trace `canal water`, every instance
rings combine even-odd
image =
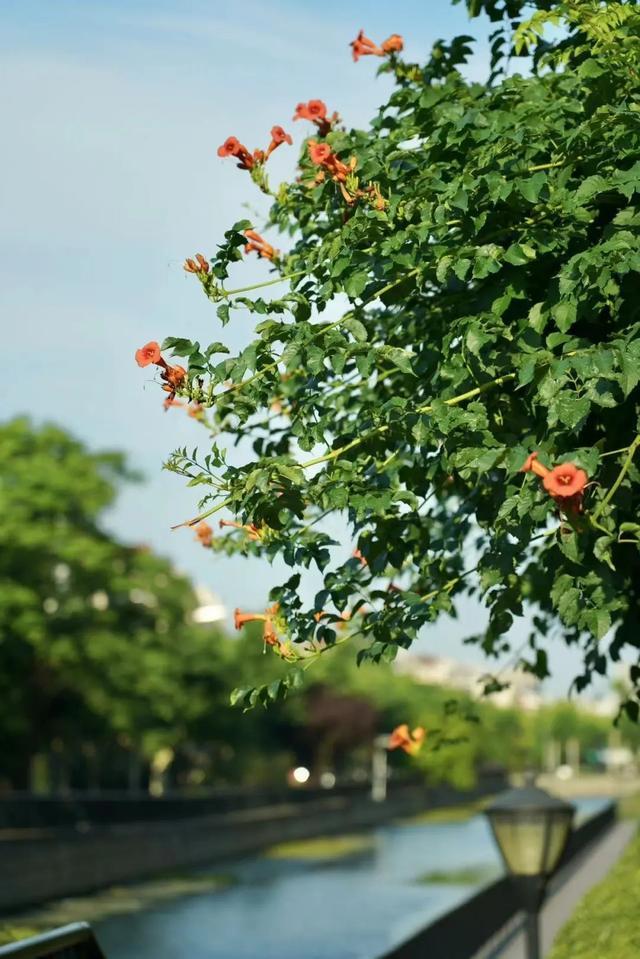
[[[277,858],[252,857],[224,869],[233,882],[225,889],[179,899],[145,911],[111,918],[96,924],[96,931],[108,959],[328,959],[374,959],[462,901],[503,871],[485,817],[477,815],[460,822],[406,821],[373,830],[365,848],[336,860],[286,857],[286,846]],[[579,800],[578,819],[592,814],[602,806],[602,800]]]

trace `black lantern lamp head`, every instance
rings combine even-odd
[[[501,795],[487,808],[486,813],[506,867],[517,885],[524,905],[528,911],[537,910],[542,902],[547,881],[559,864],[570,834],[574,812],[574,806],[551,795],[531,783],[522,788],[513,789]]]

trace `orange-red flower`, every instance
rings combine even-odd
[[[540,477],[545,477],[549,471],[547,467],[546,467],[538,461],[538,452],[534,450],[527,458],[524,464],[521,468],[520,472],[533,472]]]
[[[287,133],[280,125],[274,125],[271,129],[271,142],[267,151],[268,156],[278,146],[284,143],[291,145],[293,143],[291,135]]]
[[[152,341],[136,351],[135,358],[140,367],[145,367],[152,363],[162,368],[161,377],[164,382],[162,389],[169,394],[163,404],[165,411],[174,405],[183,405],[175,400],[176,391],[183,386],[188,372],[181,366],[169,366],[161,355],[159,343]]]
[[[538,453],[534,451],[527,458],[520,471],[527,472],[533,472],[542,479],[543,487],[565,512],[580,512],[585,488],[588,482],[587,473],[572,463],[561,464],[550,469],[537,461]]]
[[[276,256],[276,250],[262,237],[254,230],[249,229],[244,231],[244,234],[247,238],[249,242],[245,245],[244,250],[247,253],[254,251],[261,257],[273,260]]]
[[[266,614],[243,613],[240,609],[236,608],[234,611],[234,626],[236,630],[240,630],[246,623],[256,621],[266,621]]]
[[[180,401],[176,399],[172,394],[166,398],[163,402],[163,407],[166,411],[170,408],[174,406],[183,406],[184,404]]]
[[[247,534],[248,538],[255,541],[260,539],[260,529],[254,524],[242,524],[236,521],[227,520],[221,519],[219,522],[219,528],[230,527],[244,530]]]
[[[305,103],[299,103],[296,107],[293,120],[305,119],[309,120],[316,125],[321,136],[326,136],[331,129],[333,124],[337,121],[338,116],[335,112],[330,119],[327,115],[327,107],[323,100],[313,99]]]
[[[221,157],[236,156],[242,147],[242,145],[236,137],[230,135],[217,150],[217,154]]]
[[[543,485],[546,491],[555,499],[568,499],[578,496],[582,496],[588,481],[587,475],[585,471],[577,467],[572,463],[565,463],[555,467],[546,474],[543,479]]]
[[[416,727],[410,732],[407,723],[397,726],[390,735],[387,746],[389,750],[400,748],[408,754],[415,755],[421,748],[426,737],[426,730],[422,727]]]
[[[209,547],[212,545],[213,537],[213,530],[211,526],[204,521],[201,521],[195,528],[196,537],[204,547]]]
[[[308,119],[314,121],[326,118],[327,110],[326,104],[321,99],[313,99],[305,103],[299,103],[296,108],[293,120],[304,119]]]
[[[313,164],[320,165],[326,165],[334,155],[328,143],[319,143],[313,139],[308,142],[308,153]]]
[[[285,143],[292,145],[293,141],[291,135],[285,132],[285,130],[279,125],[274,125],[271,130],[271,139],[278,145]]]
[[[259,149],[254,150],[253,154],[235,137],[229,137],[218,149],[218,155],[222,157],[233,157],[237,159],[239,168],[249,170],[262,166],[274,150],[283,143],[293,144],[291,136],[279,125],[274,125],[271,130],[271,141],[266,151]]]
[[[187,375],[186,369],[179,365],[173,366],[169,366],[165,365],[165,369],[161,375],[168,385],[163,388],[169,392],[175,393],[183,385]]]
[[[191,258],[186,258],[184,265],[184,271],[192,273],[209,273],[209,264],[202,254],[196,254],[195,261]]]
[[[246,147],[234,136],[229,136],[217,150],[218,157],[234,157],[239,161],[238,166],[242,169],[246,169],[250,170],[254,165],[254,159]]]
[[[151,341],[136,351],[135,358],[138,366],[143,367],[153,364],[164,366],[165,363],[161,356],[160,347],[156,341]]]
[[[264,613],[244,613],[239,609],[235,609],[234,614],[234,625],[236,630],[240,630],[247,622],[264,622],[263,638],[266,645],[276,646],[280,646],[280,641],[277,635],[273,621],[278,612],[279,607],[278,603],[266,609]]]
[[[354,165],[348,166],[338,159],[327,143],[319,143],[313,139],[308,142],[308,152],[312,163],[327,170],[335,180],[344,181]]]
[[[198,403],[191,403],[187,408],[187,412],[189,416],[193,418],[198,419],[202,417],[204,413],[204,408],[202,404]]]
[[[265,644],[271,646],[276,646],[280,645],[280,641],[276,632],[271,618],[267,617],[265,620],[263,632],[263,639]]]
[[[383,56],[390,54],[401,52],[404,46],[404,42],[402,36],[397,34],[392,34],[380,45],[375,44],[375,42],[365,36],[363,30],[361,30],[355,40],[351,42],[353,60],[357,62],[360,57],[368,55]]]
[[[350,42],[352,49],[353,62],[357,62],[361,56],[370,55],[383,56],[384,52],[382,48],[374,43],[375,42],[365,36],[364,32],[361,28],[355,40]]]
[[[386,54],[402,52],[404,46],[403,36],[397,34],[393,34],[381,44],[382,51]]]

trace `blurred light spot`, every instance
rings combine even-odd
[[[147,591],[137,588],[132,588],[129,593],[129,598],[132,603],[149,607],[153,607],[157,606],[157,599],[155,595]]]
[[[70,577],[70,567],[64,563],[57,563],[53,568],[53,577],[55,582],[60,585],[66,584]]]
[[[90,603],[93,607],[95,609],[99,611],[106,611],[109,607],[109,598],[107,593],[102,590],[97,590],[90,598]]]

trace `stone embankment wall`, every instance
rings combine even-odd
[[[186,818],[146,821],[99,823],[80,822],[75,826],[0,830],[0,910],[7,912],[55,898],[88,892],[115,883],[131,881],[186,867],[208,865],[252,853],[280,842],[360,830],[437,805],[465,801],[469,796],[440,790],[437,802],[424,787],[414,786],[396,790],[385,802],[374,802],[364,794],[328,796],[302,804],[292,803]]]

